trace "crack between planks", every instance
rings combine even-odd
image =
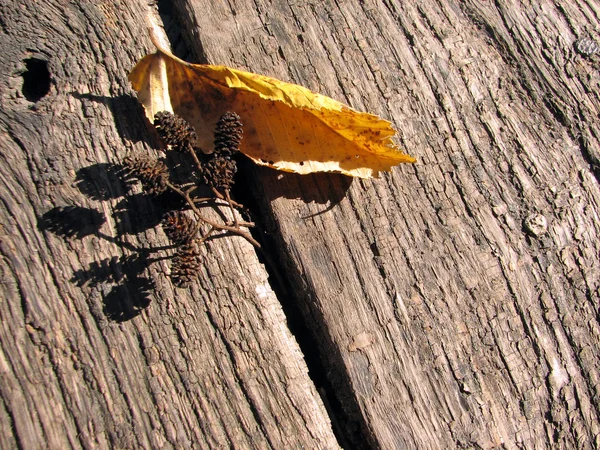
[[[344,370],[335,370],[343,367],[341,355],[333,354],[337,350],[327,333],[323,330],[321,340],[307,323],[309,316],[314,323],[325,324],[313,306],[314,301],[305,297],[312,297],[310,282],[301,275],[302,267],[294,265],[292,256],[284,243],[284,239],[269,206],[260,202],[265,196],[261,195],[262,187],[258,186],[256,179],[247,174],[257,174],[249,161],[245,161],[239,173],[245,177],[238,185],[254,185],[255,189],[234,189],[251,214],[256,226],[251,232],[254,238],[260,242],[262,247],[257,254],[269,276],[269,283],[281,306],[287,322],[288,329],[296,341],[303,355],[311,382],[321,398],[338,444],[341,448],[364,449],[377,448],[377,445],[368,445],[371,441],[364,422],[360,418],[360,410],[354,397],[350,403],[344,403],[336,393],[341,392],[351,392],[350,383]],[[325,330],[328,328],[324,325],[320,329]],[[307,285],[304,290],[300,285]],[[304,312],[300,305],[305,305]]]

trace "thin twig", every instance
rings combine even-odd
[[[225,195],[234,221],[234,226],[239,228],[239,224],[237,218],[237,216],[234,209],[230,195],[229,189],[225,189]]]
[[[189,146],[191,147],[188,147],[189,152],[194,160],[198,170],[201,172],[202,170],[202,164],[197,155],[195,147]],[[202,150],[198,148],[198,150],[202,151]]]
[[[249,234],[243,231],[237,226],[233,226],[225,224],[220,224],[204,217],[194,203],[188,192],[184,192],[176,186],[169,182],[166,183],[168,188],[172,190],[184,198],[190,207],[194,212],[198,221],[205,223],[218,230],[225,230],[242,237],[259,249],[261,245]]]
[[[222,200],[227,201],[227,198],[222,194],[214,187],[211,188],[213,192],[217,198]],[[241,204],[231,199],[230,200],[230,204],[237,208],[245,210],[246,208]]]
[[[200,238],[200,242],[205,242],[213,233],[213,232],[217,230],[215,228],[211,226],[211,228]]]

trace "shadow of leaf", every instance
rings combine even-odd
[[[265,186],[264,193],[270,201],[281,197],[289,199],[299,199],[306,203],[313,203],[324,205],[336,205],[345,197],[348,190],[353,182],[354,178],[342,174],[321,172],[303,175],[295,173],[283,172],[263,166],[257,166],[247,159],[240,160],[241,187],[254,184],[254,189],[259,189],[254,179],[260,179]],[[234,192],[243,195],[243,192],[238,192],[238,185],[234,185]]]
[[[72,92],[71,95],[81,101],[84,109],[91,108],[93,103],[106,105],[110,110],[113,116],[118,133],[123,140],[133,142],[138,142],[142,141],[153,148],[157,148],[156,134],[148,131],[153,127],[146,118],[142,105],[138,101],[136,97],[129,95],[122,95],[114,97],[103,96],[87,93]]]

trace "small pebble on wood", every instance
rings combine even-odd
[[[586,37],[580,39],[575,42],[575,49],[581,54],[585,56],[591,56],[598,52],[599,48],[597,43],[592,39]]]
[[[548,225],[547,220],[543,215],[536,213],[528,215],[524,222],[524,226],[527,233],[535,237],[538,237],[546,233]]]
[[[352,340],[348,346],[348,351],[353,352],[363,349],[373,344],[376,338],[371,334],[365,331],[364,331],[352,337]]]

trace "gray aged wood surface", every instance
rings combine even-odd
[[[244,188],[266,235],[265,245],[286,286],[276,286],[250,245],[237,237],[211,241],[200,281],[187,291],[171,287],[164,251],[148,251],[168,244],[156,222],[160,205],[119,185],[109,167],[130,149],[150,149],[156,144],[125,79],[133,63],[152,49],[144,27],[155,6],[141,2],[7,3],[0,7],[1,264],[0,447],[291,448],[529,448],[596,448],[600,446],[598,211],[599,141],[598,52],[600,5],[594,2],[426,1],[323,1],[177,0],[172,10],[166,1],[157,5],[172,34],[180,34],[194,61],[233,66],[295,82],[393,121],[400,131],[399,144],[420,161],[368,182],[335,175],[296,176],[245,165]],[[52,81],[49,93],[36,102],[22,91],[25,61],[31,58],[47,61]],[[279,302],[284,304],[290,322],[301,324],[298,338],[316,381],[309,380],[300,350],[288,330]],[[74,216],[86,219],[87,228],[67,230],[63,219]]]
[[[154,250],[169,244],[156,222],[160,218],[157,203],[134,187],[127,195],[109,165],[122,159],[128,149],[153,152],[151,135],[127,81],[128,71],[151,46],[145,28],[149,7],[145,2],[3,2],[2,12],[0,99],[1,253],[0,448],[107,448],[335,448],[337,444],[325,408],[309,376],[300,350],[287,327],[285,318],[252,245],[237,237],[211,241],[199,282],[188,290],[172,288],[168,276],[167,251]],[[23,73],[30,58],[47,61],[52,81],[49,93],[34,103],[22,94]]]

